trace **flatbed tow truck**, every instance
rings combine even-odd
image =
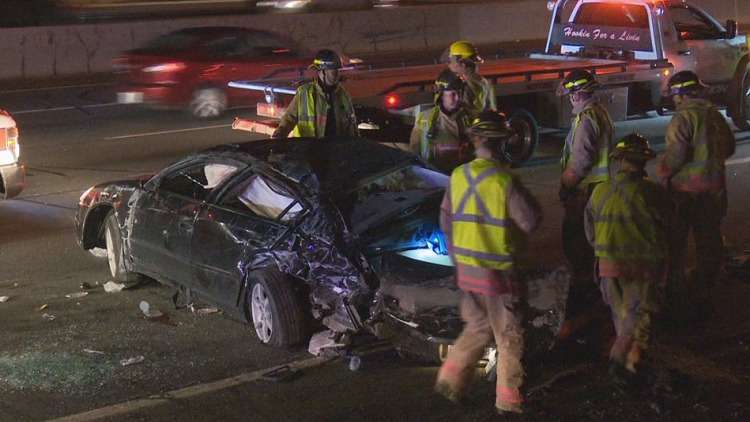
[[[700,72],[700,63],[681,60],[668,54],[687,55],[686,51],[722,48],[726,76],[715,76],[712,81],[718,98],[729,98],[728,111],[738,126],[749,121],[750,93],[746,38],[736,34],[737,22],[727,20],[727,30],[701,10],[687,2],[671,0],[565,0],[548,4],[553,14],[544,54],[530,54],[525,57],[489,60],[479,65],[479,73],[494,85],[499,110],[506,113],[517,135],[506,148],[505,154],[513,164],[520,165],[533,156],[538,140],[539,127],[567,129],[572,121],[569,101],[555,95],[556,88],[567,73],[574,69],[585,69],[594,74],[604,87],[596,93],[616,122],[654,110],[662,114],[666,105],[662,96],[663,87],[675,70],[674,63],[680,64],[681,68]],[[381,141],[406,143],[416,115],[432,105],[434,78],[446,67],[441,64],[430,65],[380,69],[349,68],[341,72],[341,81],[352,98],[363,137]],[[231,82],[231,87],[264,91],[266,103],[258,103],[257,115],[274,119],[280,118],[299,85],[313,79],[315,71],[307,71],[293,77]],[[685,11],[713,26],[708,40],[693,40],[685,31],[697,30],[696,38],[706,38],[709,30],[678,23],[677,14]],[[240,121],[235,122],[235,128],[272,134],[274,122]],[[702,65],[717,67],[716,62]]]

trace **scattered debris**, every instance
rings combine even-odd
[[[82,350],[86,353],[93,354],[99,354],[103,355],[106,354],[102,351],[95,350],[91,349],[84,349]]]
[[[126,359],[123,359],[118,363],[122,366],[126,366],[140,363],[144,361],[145,360],[144,356],[140,355],[138,356]]]
[[[322,354],[326,354],[334,350],[340,349],[346,346],[346,343],[339,342],[341,338],[341,334],[337,333],[332,330],[324,330],[313,335],[310,341],[308,351],[315,356],[319,356]]]
[[[80,286],[78,286],[82,289],[89,290],[94,288],[95,287],[91,284],[87,282],[82,282]],[[97,280],[96,283],[97,286],[99,284]]]
[[[66,294],[65,296],[68,298],[74,299],[83,297],[89,294],[87,293],[89,292],[76,292],[74,293]]]
[[[192,305],[189,307],[192,313],[199,314],[211,314],[219,312],[218,308],[214,307],[198,308]]]
[[[46,314],[46,313],[42,315],[42,318],[48,321],[52,321],[55,320],[55,316],[51,314]]]
[[[353,355],[350,358],[349,367],[350,371],[355,371],[359,370],[361,363],[361,359],[359,356]]]
[[[139,305],[140,310],[141,310],[145,317],[150,318],[154,318],[161,317],[163,314],[159,311],[150,309],[150,307],[149,303],[145,301],[141,301]]]
[[[41,311],[47,308],[48,306],[48,304],[44,304],[35,309],[38,311]]]
[[[9,296],[0,296],[0,303],[1,303],[5,302],[9,300]]]
[[[284,365],[267,372],[261,376],[261,379],[269,381],[278,382],[283,382],[290,381],[298,377],[300,373],[297,369],[292,367],[288,365]]]
[[[104,284],[104,288],[105,292],[111,293],[112,292],[118,292],[122,291],[125,286],[124,284],[112,282],[113,281],[110,281]]]

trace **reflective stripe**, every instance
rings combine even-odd
[[[488,216],[469,214],[456,214],[452,217],[452,221],[459,222],[466,222],[480,224],[489,224],[501,227],[505,227],[505,219],[501,219]]]
[[[478,258],[483,260],[497,262],[512,262],[514,258],[508,255],[487,253],[488,252],[481,252],[467,249],[463,248],[459,248],[454,246],[454,253],[470,257]]]
[[[575,139],[579,124],[583,116],[587,117],[595,127],[599,139],[598,154],[590,170],[580,183],[589,184],[609,180],[609,152],[611,147],[614,143],[614,131],[611,119],[605,109],[599,103],[594,103],[594,105],[583,110],[576,115],[571,130],[566,138],[563,150],[563,155],[560,161],[563,172],[572,172],[566,176],[568,180],[574,180],[575,172],[571,171],[570,167],[571,155],[574,147],[573,143]]]
[[[513,403],[515,404],[523,402],[523,398],[518,390],[512,390],[514,391],[503,389],[497,386],[496,391],[496,397],[498,401],[509,403]]]

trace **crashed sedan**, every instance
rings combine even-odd
[[[451,338],[461,326],[456,313],[457,295],[444,240],[437,226],[439,207],[448,178],[412,154],[362,139],[295,139],[257,141],[220,146],[186,157],[154,175],[101,184],[90,188],[81,196],[76,215],[76,237],[82,249],[106,248],[111,276],[120,281],[133,281],[145,276],[190,293],[241,320],[252,323],[261,342],[274,346],[289,347],[308,341],[316,323],[338,333],[369,331],[386,338],[404,328],[416,333],[419,340]],[[428,307],[408,306],[417,295],[420,303],[432,296]],[[564,309],[545,309],[542,313],[560,316]]]

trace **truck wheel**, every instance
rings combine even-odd
[[[118,282],[136,282],[141,281],[142,277],[140,274],[133,273],[126,267],[124,251],[122,244],[122,237],[117,217],[112,210],[107,216],[105,220],[105,228],[104,232],[106,248],[106,253],[110,271],[110,275]]]
[[[188,107],[188,111],[192,116],[203,119],[215,118],[221,116],[226,110],[228,104],[226,95],[221,89],[214,87],[202,87],[195,90],[192,95]]]
[[[732,86],[731,95],[730,113],[734,124],[741,130],[750,130],[750,62],[747,57],[742,62],[735,73]]]
[[[306,323],[303,313],[301,304],[295,292],[290,278],[275,268],[265,268],[253,273],[246,303],[246,307],[257,335],[261,342],[275,347],[288,348],[300,344],[306,337]]]
[[[532,157],[536,148],[538,141],[538,126],[536,121],[531,113],[523,109],[518,109],[510,114],[509,123],[516,133],[504,146],[503,153],[512,166],[516,167],[522,164]]]

